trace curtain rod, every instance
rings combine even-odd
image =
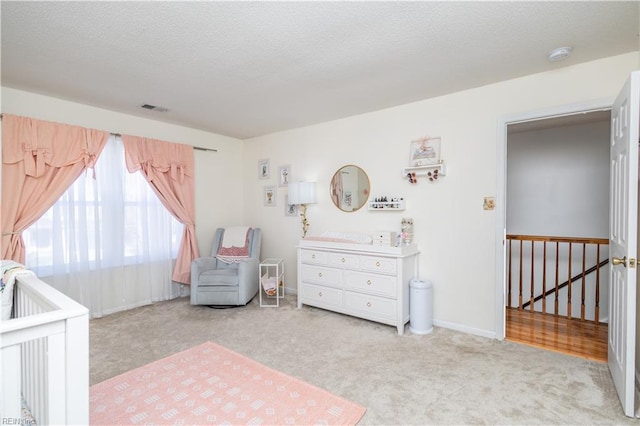
[[[206,151],[218,152],[217,149],[204,148],[204,147],[193,146],[193,147],[195,150]],[[113,136],[121,137],[122,135],[118,133],[109,133]]]
[[[192,147],[196,150],[205,151],[218,152],[218,150],[217,149],[213,149],[195,146]],[[118,133],[115,133],[111,132],[110,134],[114,136],[121,137],[122,135]],[[3,115],[1,112],[0,115],[0,121],[3,117]]]

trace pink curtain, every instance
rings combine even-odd
[[[191,261],[199,256],[195,232],[195,203],[194,162],[193,147],[188,145],[171,143],[163,141],[132,136],[123,135],[126,162],[128,171],[132,173],[140,170],[152,187],[164,205],[176,219],[185,225],[182,241],[179,249],[178,256],[172,279],[183,284],[190,284],[190,273]]]
[[[2,205],[0,209],[2,234],[1,245],[2,259],[10,259],[21,263],[25,262],[25,250],[22,232],[44,214],[79,176],[83,170],[93,167],[109,136],[107,132],[12,115],[2,114]]]

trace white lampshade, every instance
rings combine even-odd
[[[316,203],[316,182],[298,182],[294,183],[288,183],[288,202],[291,204],[295,204],[299,205],[304,204],[309,204]]]

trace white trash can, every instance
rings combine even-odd
[[[433,330],[433,310],[432,283],[429,281],[424,281],[413,279],[409,282],[410,290],[410,331],[415,334],[430,334]]]

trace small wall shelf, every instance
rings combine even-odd
[[[435,172],[438,176],[446,176],[447,174],[446,165],[442,162],[437,164],[420,166],[406,167],[402,169],[402,174],[403,178],[407,179],[409,178],[409,174],[413,174],[416,178],[423,176],[429,178],[431,178]]]
[[[394,197],[386,199],[389,201],[374,201],[370,200],[368,203],[368,210],[375,211],[401,211],[406,209],[406,203],[404,199],[405,198]]]

